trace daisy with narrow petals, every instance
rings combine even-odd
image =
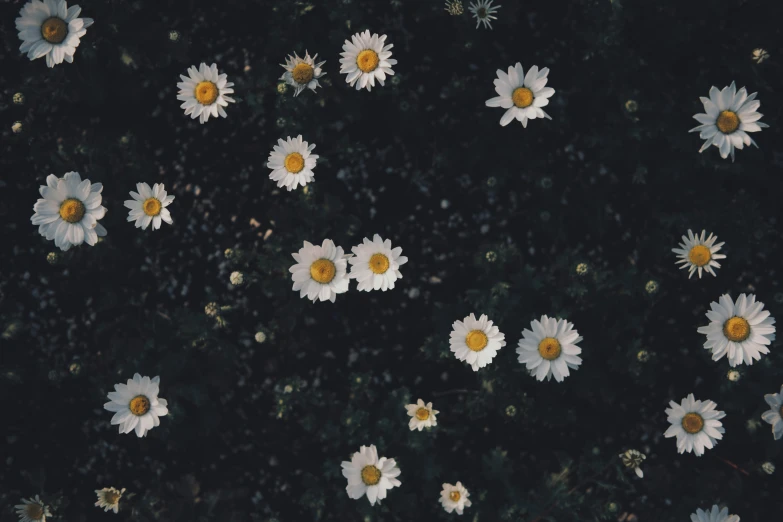
[[[48,240],[54,239],[55,245],[64,251],[83,243],[93,246],[97,243],[97,238],[106,236],[106,229],[97,222],[104,217],[107,209],[101,205],[102,199],[101,193],[103,188],[102,183],[91,183],[88,179],[82,180],[78,172],[67,172],[63,178],[58,178],[51,173],[46,179],[47,185],[39,188],[42,199],[38,199],[34,206],[34,214],[31,218],[32,225],[39,225],[39,233]]]
[[[436,426],[437,422],[436,416],[439,412],[438,410],[434,410],[431,402],[425,404],[422,399],[418,399],[417,404],[410,404],[405,406],[407,413],[411,418],[409,422],[409,428],[411,431],[416,430],[421,431],[425,428]]]
[[[748,133],[760,131],[769,126],[759,121],[763,115],[756,110],[760,107],[760,102],[755,100],[758,93],[748,94],[745,86],[738,91],[734,82],[720,91],[714,86],[710,89],[709,98],[700,97],[706,112],[692,116],[701,124],[688,132],[700,132],[700,138],[706,140],[698,152],[702,152],[712,145],[717,147],[723,160],[731,155],[733,162],[735,157],[735,148],[741,150],[746,145],[758,146]]]
[[[451,513],[456,510],[458,515],[462,515],[465,507],[470,507],[472,504],[468,497],[469,497],[469,492],[459,481],[454,485],[447,483],[442,484],[442,489],[439,500],[446,512]]]
[[[358,280],[358,290],[365,291],[380,290],[384,291],[394,288],[396,280],[403,277],[398,267],[408,262],[408,258],[400,255],[402,251],[401,247],[392,248],[390,239],[384,240],[376,233],[371,241],[367,238],[363,238],[363,243],[351,248],[354,256],[349,259],[351,270],[349,277]]]
[[[280,138],[269,155],[267,165],[272,171],[268,177],[277,183],[277,187],[285,187],[289,192],[300,185],[303,187],[314,179],[313,169],[315,168],[319,155],[311,153],[317,145],[305,142],[299,134],[296,138],[287,137],[286,142]]]
[[[51,517],[52,515],[47,505],[37,495],[33,498],[27,499],[22,499],[22,504],[15,506],[16,512],[20,522],[45,522],[47,516]]]
[[[80,38],[86,34],[86,28],[93,24],[93,18],[78,18],[81,11],[80,5],[73,5],[69,9],[65,0],[32,0],[23,6],[18,17],[15,22],[19,37],[22,41],[20,51],[27,54],[30,61],[45,56],[48,68],[65,61],[72,63],[76,49],[80,44]]]
[[[218,74],[218,69],[215,63],[209,66],[202,62],[198,69],[192,65],[188,70],[188,76],[180,75],[181,81],[177,85],[180,90],[177,99],[184,102],[181,106],[185,111],[185,115],[190,115],[192,119],[198,118],[201,124],[205,123],[211,116],[216,118],[220,116],[226,119],[227,115],[224,109],[230,103],[235,103],[234,99],[227,95],[234,93],[233,83],[227,81],[227,74]]]
[[[487,316],[482,314],[478,320],[472,313],[461,321],[457,320],[453,324],[453,330],[450,335],[450,351],[454,353],[457,359],[465,361],[476,371],[490,364],[500,348],[506,346],[505,337]]]
[[[582,350],[576,344],[583,339],[574,328],[573,324],[563,319],[556,319],[543,315],[540,320],[532,320],[531,325],[531,330],[523,330],[521,339],[516,350],[519,362],[525,364],[531,375],[535,376],[538,381],[549,380],[554,376],[556,382],[562,382],[570,373],[569,368],[577,369],[583,360],[578,356]]]
[[[711,302],[711,310],[705,313],[710,323],[697,329],[698,332],[706,335],[707,339],[704,344],[704,348],[712,351],[712,359],[716,361],[727,355],[731,367],[743,364],[752,365],[754,360],[760,360],[762,354],[770,353],[768,347],[775,338],[775,320],[753,294],[747,295],[742,293],[735,303],[727,293],[720,297],[718,302]]]
[[[539,70],[537,66],[531,67],[525,75],[522,65],[518,62],[513,67],[509,66],[507,74],[501,70],[496,70],[498,78],[494,80],[496,92],[499,96],[486,100],[486,106],[507,109],[500,121],[501,126],[507,126],[515,117],[526,128],[528,120],[539,118],[552,118],[541,108],[549,104],[549,99],[556,91],[552,88],[546,86],[549,69],[545,68]]]
[[[358,90],[365,88],[369,91],[374,87],[376,79],[383,86],[387,75],[391,76],[395,74],[391,67],[397,64],[397,60],[390,58],[392,54],[390,50],[394,44],[384,45],[387,36],[374,33],[371,35],[369,29],[361,33],[357,33],[344,43],[340,61],[341,65],[340,74],[346,74],[346,82]]]
[[[166,400],[158,397],[160,378],[157,376],[151,379],[147,376],[143,377],[136,372],[132,379],[128,379],[127,384],[115,384],[115,391],[107,393],[110,401],[104,404],[104,409],[116,413],[111,420],[111,425],[119,425],[119,433],[129,433],[135,430],[137,437],[143,437],[152,428],[160,425],[160,417],[167,415],[168,411]]]
[[[698,507],[695,513],[691,514],[691,522],[740,522],[740,517],[737,515],[728,515],[728,508],[725,507],[721,510],[718,505],[713,505],[710,511],[706,511],[699,508]]]
[[[469,10],[477,21],[476,30],[482,23],[486,29],[492,29],[491,20],[496,20],[495,12],[500,9],[501,5],[492,6],[493,0],[478,0],[477,4],[472,2],[469,5]]]
[[[325,64],[325,60],[315,64],[317,57],[316,53],[312,58],[306,50],[305,58],[300,58],[295,52],[293,56],[289,55],[286,59],[286,63],[281,65],[286,71],[279,79],[284,80],[286,84],[295,87],[294,96],[298,96],[304,89],[309,89],[315,92],[316,88],[320,86],[318,80],[327,73],[320,68]]]
[[[706,237],[706,230],[702,231],[701,235],[694,235],[689,228],[687,237],[683,235],[679,248],[672,249],[679,259],[675,264],[682,264],[681,269],[688,268],[689,280],[696,271],[700,279],[703,271],[707,272],[716,277],[716,274],[713,268],[720,268],[720,264],[716,260],[727,258],[724,254],[717,253],[724,244],[723,242],[715,244],[717,237],[711,233]]]
[[[772,426],[774,441],[783,438],[783,386],[781,386],[780,392],[776,394],[768,394],[763,397],[766,402],[770,407],[770,410],[765,411],[762,415],[763,420]]]
[[[375,445],[361,446],[360,450],[352,455],[351,461],[343,461],[341,464],[343,476],[349,481],[346,490],[351,499],[359,499],[366,495],[372,506],[386,498],[387,491],[402,484],[398,478],[401,471],[397,466],[395,460],[384,457],[379,458]]]
[[[693,394],[689,394],[680,404],[670,400],[670,407],[665,412],[671,425],[664,434],[665,438],[676,437],[678,453],[693,452],[697,456],[702,456],[705,448],[710,449],[722,438],[725,431],[719,419],[725,418],[725,412],[716,410],[716,402],[696,400]]]
[[[170,213],[167,208],[176,197],[172,195],[168,195],[163,184],[155,184],[152,188],[146,183],[137,183],[137,192],[131,191],[130,194],[133,199],[124,201],[124,206],[130,209],[127,221],[135,221],[135,227],[144,230],[151,224],[153,230],[159,229],[163,220],[169,224],[174,224]]]
[[[321,246],[314,245],[306,241],[298,253],[292,254],[297,263],[290,267],[289,271],[292,275],[293,285],[293,290],[300,292],[300,297],[307,297],[314,302],[318,300],[335,302],[337,294],[346,293],[349,286],[349,278],[346,272],[347,266],[347,257],[341,247],[336,246],[332,240],[324,239]]]
[[[113,487],[112,487],[95,490],[98,499],[95,505],[96,507],[103,508],[106,513],[111,510],[116,514],[119,510],[119,502],[122,495],[125,491],[125,488],[118,490]]]

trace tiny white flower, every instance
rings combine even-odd
[[[720,509],[717,505],[713,505],[710,511],[705,511],[699,508],[694,514],[691,514],[691,522],[740,522],[740,517],[737,515],[728,515],[728,508]]]
[[[350,461],[343,461],[341,464],[343,476],[349,481],[346,490],[351,499],[359,499],[366,495],[372,506],[386,498],[388,490],[401,485],[401,481],[397,478],[401,473],[394,459],[388,459],[384,457],[378,457],[377,449],[373,444],[368,447],[362,445],[359,452],[353,454]]]
[[[470,2],[469,6],[469,10],[477,21],[476,30],[482,23],[485,28],[492,29],[491,24],[491,20],[496,20],[495,12],[500,9],[501,5],[492,6],[493,0],[478,0],[477,3]]]
[[[456,510],[458,515],[462,515],[465,507],[469,507],[473,504],[469,499],[469,492],[459,481],[454,485],[447,483],[442,484],[442,489],[439,500],[446,512],[451,513]]]
[[[716,409],[716,402],[696,400],[693,394],[689,394],[680,404],[670,400],[670,407],[665,412],[671,425],[664,434],[665,438],[676,437],[678,453],[692,452],[697,456],[702,456],[705,448],[712,449],[722,437],[725,430],[719,420],[725,417],[725,413]]]
[[[300,58],[295,52],[293,56],[289,55],[286,59],[286,64],[280,64],[286,71],[280,79],[285,80],[286,84],[290,85],[295,87],[294,96],[298,96],[304,89],[309,89],[315,92],[316,88],[321,86],[317,80],[326,74],[321,68],[325,62],[315,63],[317,57],[316,53],[312,58],[306,50],[306,54],[304,58]]]
[[[269,154],[267,165],[272,171],[268,177],[277,183],[277,187],[285,187],[289,192],[299,185],[303,187],[314,179],[313,169],[315,168],[319,155],[311,153],[317,145],[303,141],[302,136],[298,135],[295,139],[288,136],[286,140],[278,139],[278,143]]]
[[[489,107],[500,107],[506,110],[500,121],[500,126],[506,126],[516,118],[526,128],[528,120],[539,118],[552,119],[542,108],[549,104],[549,99],[556,91],[552,88],[546,86],[549,69],[545,67],[539,71],[537,66],[531,67],[525,75],[521,63],[517,62],[513,67],[509,66],[507,73],[500,70],[496,71],[498,78],[494,80],[496,93],[500,96],[489,99],[484,103]]]
[[[72,63],[76,49],[80,44],[80,38],[86,34],[86,28],[93,24],[93,18],[78,18],[82,8],[76,4],[68,8],[66,0],[32,0],[23,6],[15,22],[19,37],[22,41],[20,51],[27,54],[30,61],[45,56],[48,68],[65,61]]]
[[[408,257],[401,256],[402,247],[393,248],[390,239],[383,240],[380,235],[375,234],[372,241],[365,237],[362,244],[352,247],[353,256],[348,260],[352,267],[349,276],[358,281],[358,290],[365,291],[380,290],[384,291],[394,288],[396,280],[403,277],[398,267],[408,262]]]
[[[763,397],[766,402],[770,407],[770,410],[765,411],[762,415],[762,419],[766,422],[771,425],[773,434],[774,440],[778,440],[783,438],[783,386],[781,386],[780,392],[776,394],[768,394]]]
[[[700,279],[704,270],[716,277],[716,274],[713,268],[720,268],[720,264],[716,260],[727,258],[724,254],[717,253],[725,243],[723,242],[715,244],[717,237],[711,233],[707,238],[706,231],[702,231],[701,235],[694,235],[689,228],[687,238],[684,234],[678,248],[672,249],[672,252],[676,253],[679,260],[674,264],[682,264],[681,269],[688,268],[689,280],[696,271]]]
[[[582,359],[578,356],[582,350],[577,344],[583,339],[574,328],[574,324],[562,319],[556,319],[543,315],[540,320],[532,320],[531,325],[531,330],[525,329],[522,333],[522,337],[516,350],[519,362],[525,364],[531,375],[536,377],[537,381],[550,380],[553,376],[557,382],[561,382],[570,375],[569,368],[576,369],[581,365]]]
[[[185,111],[185,115],[190,115],[192,119],[198,118],[201,124],[205,123],[211,116],[216,118],[220,116],[226,118],[227,114],[223,108],[236,101],[227,95],[234,93],[233,83],[227,81],[227,74],[218,74],[218,69],[215,63],[209,66],[202,62],[198,68],[191,66],[188,70],[188,76],[180,75],[181,81],[176,85],[180,90],[176,99],[183,101],[181,106]]]
[[[358,90],[365,88],[370,92],[376,80],[383,86],[387,75],[391,76],[395,74],[391,67],[397,64],[397,60],[391,58],[393,44],[385,45],[386,35],[370,34],[369,29],[361,33],[357,33],[344,43],[340,61],[341,65],[340,74],[346,74],[346,82]]]
[[[418,399],[417,404],[410,404],[405,406],[407,413],[411,418],[409,422],[409,428],[411,431],[415,430],[422,431],[425,427],[429,428],[437,425],[436,415],[440,412],[438,410],[434,410],[431,402],[426,404],[424,403],[422,399]]]
[[[349,279],[346,273],[347,265],[347,260],[342,248],[335,245],[331,239],[324,239],[321,246],[304,241],[304,246],[298,252],[292,254],[297,263],[289,268],[293,282],[293,290],[300,292],[300,297],[306,297],[314,302],[318,300],[335,302],[337,294],[346,293],[349,286]]]
[[[453,324],[453,330],[450,335],[450,350],[458,360],[466,361],[475,371],[490,364],[500,348],[506,346],[505,337],[487,316],[482,314],[478,320],[472,313],[461,321],[457,320]]]
[[[135,373],[132,379],[128,379],[127,384],[115,384],[115,391],[108,393],[109,402],[104,404],[104,409],[116,413],[111,420],[111,425],[119,425],[119,433],[129,433],[135,430],[137,437],[143,437],[152,428],[160,425],[160,417],[167,415],[168,411],[166,399],[158,398],[160,377],[151,378],[146,376],[142,378],[141,374]]]
[[[113,487],[108,488],[103,488],[99,490],[95,490],[98,499],[94,506],[104,508],[105,513],[111,510],[116,514],[119,510],[119,502],[123,493],[125,492],[125,488],[118,490]]]
[[[152,188],[146,183],[137,183],[136,187],[138,192],[130,191],[130,195],[133,199],[124,201],[124,206],[129,209],[128,222],[135,221],[135,227],[145,230],[152,224],[152,230],[156,230],[160,228],[163,221],[169,224],[174,224],[171,215],[167,208],[174,200],[175,196],[167,194],[163,184],[156,183]]]

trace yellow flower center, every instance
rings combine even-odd
[[[716,123],[717,126],[720,131],[725,134],[730,134],[737,130],[740,124],[739,116],[733,111],[725,110],[720,113]]]
[[[46,19],[41,26],[41,33],[43,38],[48,42],[54,44],[58,44],[64,41],[68,33],[66,22],[58,17],[51,17]]]
[[[292,76],[295,82],[299,84],[307,84],[313,79],[314,73],[313,67],[306,63],[299,63],[293,68],[292,72]]]
[[[539,342],[538,351],[542,358],[549,361],[557,359],[561,353],[561,344],[556,338],[546,337]]]
[[[477,352],[483,350],[487,346],[488,342],[488,337],[483,331],[479,330],[471,330],[466,337],[466,344],[470,350]]]
[[[688,255],[690,262],[698,267],[702,267],[706,265],[710,262],[711,258],[711,254],[710,249],[703,245],[695,245],[690,251]]]
[[[147,413],[150,408],[150,404],[149,400],[146,396],[140,395],[135,397],[131,400],[129,404],[129,408],[132,413],[137,416],[141,416]]]
[[[62,219],[70,223],[77,223],[84,217],[86,210],[85,205],[79,200],[74,198],[70,198],[63,201],[60,206],[59,213]]]
[[[729,319],[724,323],[723,332],[727,339],[734,342],[741,342],[747,339],[750,334],[750,326],[747,320],[741,317],[735,316]]]
[[[381,476],[381,471],[376,467],[372,465],[368,465],[363,468],[361,472],[361,478],[364,483],[369,486],[377,485],[380,480]]]
[[[287,171],[291,173],[296,174],[302,171],[305,165],[304,157],[298,152],[294,152],[287,155],[284,161],[285,167]]]
[[[698,414],[694,413],[687,413],[682,420],[682,426],[685,431],[690,434],[695,434],[701,431],[704,426],[704,421],[702,417]]]
[[[460,500],[461,496],[460,492],[456,490],[453,490],[449,495],[450,500],[454,502],[458,502]]]
[[[377,53],[372,50],[367,49],[360,52],[357,57],[356,62],[359,69],[365,73],[368,73],[373,71],[378,67],[379,63],[379,57]]]
[[[521,108],[526,108],[532,104],[534,99],[533,92],[529,89],[525,87],[518,87],[513,91],[512,96],[512,100],[515,106]]]
[[[119,501],[120,497],[120,493],[116,491],[109,491],[104,493],[104,501],[108,504],[113,505],[117,503]]]
[[[321,284],[326,284],[332,281],[336,274],[336,268],[334,263],[327,259],[322,258],[313,262],[310,268],[310,274],[312,279]]]
[[[153,197],[145,200],[142,206],[145,214],[149,216],[156,216],[160,214],[162,207],[161,202],[157,199]]]
[[[369,267],[372,272],[376,274],[384,274],[389,268],[390,264],[389,259],[385,255],[378,253],[372,255],[369,261]]]
[[[36,503],[31,504],[26,504],[24,510],[25,508],[25,513],[28,518],[32,520],[40,520],[44,514],[44,510],[42,506]]]
[[[430,415],[430,413],[428,409],[423,407],[416,409],[415,415],[417,419],[423,421],[428,419]]]
[[[219,93],[217,86],[213,82],[207,81],[202,81],[196,86],[194,94],[197,101],[203,105],[211,105],[217,100]]]

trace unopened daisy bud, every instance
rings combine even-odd
[[[514,417],[516,414],[517,410],[515,406],[513,405],[508,405],[505,410],[505,414],[509,417]]]
[[[217,304],[218,303],[210,302],[205,307],[205,314],[210,317],[215,317],[217,316],[219,312],[219,308]]]
[[[285,127],[286,123],[286,122],[285,118],[281,117],[279,117],[276,121],[276,125],[281,128]]]
[[[487,179],[487,186],[489,187],[493,187],[496,185],[497,181],[498,180],[494,177],[492,176]]]
[[[650,356],[648,351],[646,350],[640,350],[637,354],[637,359],[641,362],[646,362],[648,361]]]
[[[543,177],[540,181],[540,186],[545,189],[550,189],[553,185],[553,181],[551,177],[545,176],[547,177]]]
[[[447,0],[445,3],[446,6],[445,9],[449,14],[453,16],[457,16],[463,14],[464,10],[461,0],[457,0],[451,1]]]
[[[631,449],[619,455],[625,467],[633,470],[639,478],[643,478],[643,473],[640,467],[642,462],[646,459],[646,455],[634,449]]]
[[[728,371],[727,376],[728,380],[732,382],[736,382],[740,379],[740,375],[739,371],[733,369]]]
[[[770,475],[774,473],[776,468],[774,464],[768,461],[763,463],[761,467],[764,472]]]
[[[284,94],[286,93],[288,88],[286,84],[284,83],[279,83],[277,86],[277,92],[280,94]]]
[[[625,108],[627,112],[632,113],[633,113],[637,112],[638,108],[638,103],[634,100],[627,100],[625,104]]]
[[[23,504],[17,505],[15,507],[20,522],[45,522],[46,518],[52,516],[48,506],[47,507],[37,494],[34,498],[26,499],[22,499]]]
[[[243,273],[238,271],[235,271],[231,273],[230,278],[230,283],[233,285],[238,286],[243,284],[244,282],[244,277]]]
[[[657,292],[659,288],[659,286],[657,282],[653,280],[651,280],[646,283],[645,287],[645,291],[649,294],[653,294]]]
[[[21,121],[17,121],[13,123],[12,127],[11,127],[14,134],[18,134],[22,132],[23,128],[22,122]]]
[[[111,510],[118,514],[119,506],[119,502],[122,495],[125,491],[125,488],[118,490],[113,487],[109,488],[104,488],[100,490],[95,490],[98,500],[94,505],[100,508],[104,508],[104,512]]]
[[[69,367],[69,371],[72,375],[76,376],[77,375],[81,372],[81,365],[77,362],[72,362]]]
[[[284,393],[292,393],[293,389],[293,387],[289,384],[284,387]]]
[[[260,344],[265,342],[267,338],[266,334],[260,331],[255,334],[255,341]]]
[[[751,57],[755,63],[760,64],[769,58],[769,53],[765,49],[761,48],[757,48],[753,50]]]
[[[224,256],[226,259],[230,259],[234,257],[234,250],[230,248],[227,248],[224,252]]]
[[[25,97],[23,93],[19,92],[14,94],[13,99],[13,103],[17,105],[23,105],[25,101]]]
[[[577,275],[582,276],[586,275],[587,274],[589,270],[589,266],[585,263],[578,263],[575,269]]]
[[[46,259],[49,264],[54,265],[58,263],[59,259],[59,255],[55,252],[49,252],[47,255]]]
[[[175,42],[179,41],[181,37],[181,36],[179,32],[175,30],[171,30],[168,34],[170,41]]]
[[[611,513],[614,513],[618,511],[619,507],[617,503],[613,502],[609,502],[606,506],[607,511]]]
[[[493,263],[497,260],[497,254],[493,251],[488,251],[485,256],[485,257],[488,262]]]

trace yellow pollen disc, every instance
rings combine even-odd
[[[217,100],[219,93],[217,86],[213,82],[207,81],[202,81],[196,86],[194,94],[195,97],[198,102],[203,105],[211,105]]]
[[[710,249],[703,245],[697,245],[692,247],[688,255],[690,262],[698,267],[702,267],[706,265],[710,262],[711,258],[711,254]]]
[[[557,359],[561,353],[561,344],[556,338],[546,337],[539,342],[538,351],[542,358],[549,361]]]
[[[66,22],[58,17],[51,17],[46,19],[41,26],[41,33],[43,38],[48,42],[54,44],[58,44],[63,42],[68,34]]]
[[[299,152],[294,152],[287,155],[284,161],[285,167],[287,171],[291,173],[296,174],[300,172],[304,169],[305,163],[303,156]]]
[[[372,255],[369,261],[369,267],[372,272],[376,274],[384,274],[389,268],[390,264],[389,260],[385,255],[378,253]]]
[[[725,110],[720,113],[716,123],[717,126],[720,131],[725,134],[730,134],[737,130],[740,124],[739,116],[733,111]]]
[[[512,96],[512,100],[515,106],[521,108],[526,108],[532,104],[534,99],[533,92],[529,89],[525,87],[518,87],[513,91]]]
[[[109,504],[116,504],[120,498],[120,494],[116,492],[112,491],[111,491],[104,493],[104,501]]]
[[[460,492],[455,490],[449,494],[450,501],[457,502],[460,500],[461,496]]]
[[[62,219],[70,223],[77,223],[84,217],[86,210],[84,204],[79,200],[74,198],[70,198],[63,201],[60,206],[59,213]]]
[[[741,317],[735,316],[729,319],[724,323],[723,332],[727,339],[734,342],[741,342],[747,339],[750,334],[750,326],[747,320]]]
[[[429,410],[426,408],[421,407],[416,410],[415,414],[416,418],[423,421],[428,419],[430,415]]]
[[[356,62],[359,69],[365,73],[373,72],[378,66],[380,61],[377,53],[372,50],[367,49],[360,52],[357,57]]]
[[[313,262],[310,268],[310,274],[312,279],[321,284],[326,284],[332,281],[336,274],[336,268],[333,262],[327,259],[322,258]]]
[[[140,395],[135,397],[130,401],[129,406],[130,411],[136,416],[140,416],[145,414],[149,411],[150,407],[150,403],[148,398],[142,395]]]
[[[149,216],[156,216],[160,214],[162,208],[162,204],[158,199],[154,198],[149,198],[144,201],[142,206],[144,213]]]
[[[307,84],[313,79],[314,73],[313,67],[306,63],[299,63],[293,68],[292,73],[292,77],[296,83],[301,84]]]
[[[38,504],[27,504],[25,507],[26,514],[29,519],[34,520],[40,520],[44,514],[43,507]]]
[[[381,471],[376,467],[372,465],[368,465],[363,468],[361,472],[361,478],[364,483],[369,486],[377,485],[380,480],[381,476]]]
[[[466,343],[469,349],[477,352],[483,350],[487,346],[488,342],[488,337],[483,331],[479,330],[471,330],[466,337]]]
[[[687,413],[682,420],[682,426],[685,431],[690,434],[694,434],[699,432],[703,429],[704,425],[704,421],[702,417],[698,414],[694,413]]]

